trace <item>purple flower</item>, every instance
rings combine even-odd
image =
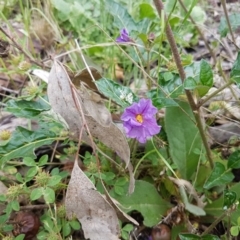
[[[150,138],[154,135],[160,132],[161,126],[158,126],[156,120],[155,115],[157,112],[157,108],[154,107],[150,99],[142,99],[137,103],[133,103],[131,106],[127,107],[121,117],[122,122],[123,120],[123,125],[126,132],[127,137],[132,138],[136,138],[139,142],[144,143]]]
[[[116,42],[121,43],[132,42],[131,37],[130,39],[129,34],[127,30],[128,29],[123,28],[120,33],[120,35],[116,40]]]

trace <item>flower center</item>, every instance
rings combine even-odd
[[[136,118],[137,122],[142,123],[143,121],[143,116],[141,114],[137,114],[135,118]]]

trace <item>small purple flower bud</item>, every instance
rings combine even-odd
[[[131,37],[130,39],[129,34],[127,30],[128,29],[123,28],[120,33],[120,35],[116,40],[116,42],[121,43],[132,42]]]

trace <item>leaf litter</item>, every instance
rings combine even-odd
[[[79,135],[80,130],[85,123],[84,121],[85,120],[88,127],[92,136],[97,139],[117,153],[120,158],[128,165],[130,160],[130,150],[126,138],[119,128],[111,121],[109,127],[107,123],[104,127],[101,123],[107,121],[99,118],[103,115],[89,114],[90,110],[87,109],[93,107],[92,113],[93,111],[98,112],[98,108],[104,109],[105,107],[103,103],[94,103],[90,98],[86,100],[86,95],[82,96],[80,91],[77,90],[72,83],[66,71],[61,63],[55,60],[49,75],[48,94],[49,101],[54,111],[59,114],[64,118],[68,125],[73,139],[77,140]],[[85,143],[91,144],[88,131],[84,130],[83,132],[82,139]],[[81,110],[84,112],[84,116],[81,115]],[[80,109],[76,109],[78,105]],[[88,102],[91,101],[91,104]],[[79,103],[77,106],[77,102]],[[83,116],[85,119],[83,120]]]
[[[60,62],[54,61],[49,75],[48,88],[48,98],[53,110],[58,114],[60,114],[67,123],[73,139],[78,140],[79,135],[83,141],[95,148],[91,137],[98,140],[116,152],[125,163],[130,173],[130,178],[129,191],[131,194],[134,190],[134,185],[135,181],[133,175],[133,169],[130,160],[130,150],[126,138],[120,129],[112,122],[110,113],[109,113],[102,100],[98,101],[92,98],[91,92],[85,87],[85,83],[80,83],[80,91],[73,85],[64,67]],[[68,218],[76,217],[81,222],[85,237],[92,240],[99,239],[104,239],[115,240],[119,239],[120,229],[117,213],[125,218],[137,224],[135,221],[122,212],[122,213],[112,198],[109,204],[109,195],[107,200],[98,192],[93,184],[79,167],[77,161],[75,161],[67,191],[65,205]]]

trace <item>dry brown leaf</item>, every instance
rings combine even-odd
[[[64,118],[68,125],[70,131],[73,135],[73,139],[78,140],[80,130],[83,124],[83,119],[76,105],[77,99],[81,105],[82,109],[84,110],[86,123],[88,125],[91,135],[113,150],[126,164],[128,166],[130,159],[130,150],[125,136],[114,123],[111,122],[108,126],[101,124],[105,120],[100,120],[100,116],[93,117],[90,115],[86,114],[87,110],[83,104],[83,100],[77,90],[71,86],[71,81],[66,71],[63,66],[60,62],[54,61],[52,68],[49,75],[48,92],[48,98],[53,110]],[[90,140],[85,129],[82,136],[82,140],[89,144],[91,144]],[[96,108],[95,110],[97,113],[98,111]]]
[[[127,142],[125,137],[120,129],[113,123],[111,123],[109,127],[104,127],[98,123],[95,119],[90,116],[85,116],[86,121],[90,131],[93,137],[97,139],[116,152],[118,155],[126,164],[128,167],[130,160],[130,150]]]
[[[90,115],[91,116],[96,120],[103,126],[105,127],[110,126],[111,122],[112,124],[112,119],[111,115],[109,111],[105,106],[100,96],[96,93],[92,91],[90,91],[83,85],[85,84],[81,84],[79,92],[81,97],[85,112],[86,115]]]
[[[82,71],[76,74],[72,80],[73,84],[77,87],[80,87],[80,83],[83,82],[93,91],[98,92],[98,90],[92,78],[93,75],[93,77],[95,81],[101,79],[102,77],[100,73],[97,69],[93,67],[89,67],[89,70],[87,68],[82,70]],[[92,75],[92,77],[89,72],[90,69]]]
[[[68,187],[65,201],[66,211],[68,218],[72,218],[76,216],[81,223],[84,233],[86,239],[95,240],[103,239],[114,240],[119,240],[120,229],[118,219],[115,211],[112,207],[99,192],[98,192],[93,184],[79,167],[76,160],[72,171],[71,178]]]
[[[70,84],[70,80],[67,73],[61,63],[55,61],[51,69],[49,76],[48,86],[47,90],[48,96],[49,101],[53,110],[64,118],[68,125],[73,138],[78,140],[79,135],[79,131],[82,127],[82,119],[81,115],[77,109],[75,99],[74,100],[72,89]],[[82,139],[88,143],[90,143],[87,133],[83,131]]]

